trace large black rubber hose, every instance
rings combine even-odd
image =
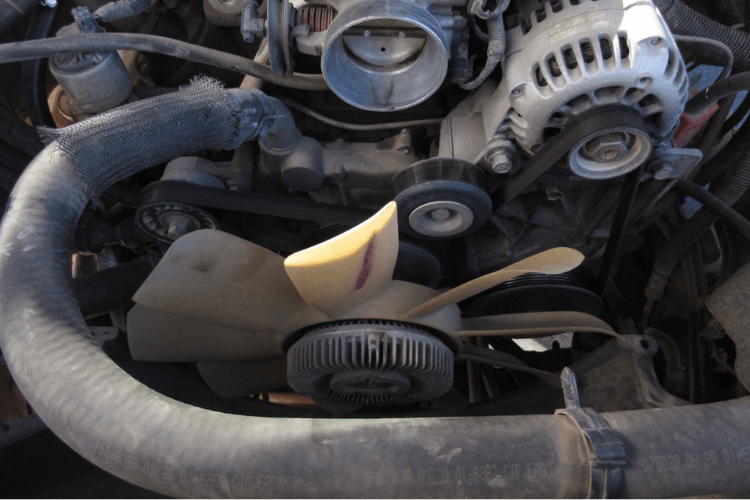
[[[710,63],[715,64],[721,63],[723,67],[722,71],[718,77],[718,79],[724,78],[730,74],[734,61],[734,56],[729,48],[720,42],[711,39],[684,35],[672,35],[680,48],[685,47],[692,53],[703,57]],[[723,55],[722,61],[715,61],[710,58],[717,48]],[[708,53],[704,52],[707,47],[713,49]]]
[[[689,114],[696,115],[702,112],[721,98],[732,96],[742,91],[750,90],[750,72],[746,72],[733,75],[718,81],[702,91],[698,93],[688,101],[685,108],[685,112]]]
[[[253,76],[277,85],[305,90],[328,90],[322,75],[293,74],[285,77],[276,76],[269,67],[247,58],[169,38],[152,35],[127,33],[95,33],[0,44],[0,64],[44,58],[60,53],[73,52],[93,52],[119,50],[131,50],[168,55]]]
[[[710,1],[702,3],[708,3],[707,9],[711,9],[710,14],[712,14],[714,19],[725,25],[730,26],[744,25],[744,19],[738,7],[733,0],[720,0],[713,2]]]
[[[679,180],[674,184],[674,189],[682,195],[689,196],[702,204],[715,215],[722,219],[743,235],[746,239],[750,240],[750,221],[743,216],[720,198],[694,183],[684,180]]]
[[[741,71],[750,71],[750,34],[723,25],[700,14],[678,0],[654,0],[654,3],[666,21],[671,31],[675,34],[696,36],[714,39],[727,45],[735,56],[734,67]],[[705,53],[715,60],[722,60],[722,54],[720,50],[707,47]]]
[[[619,483],[610,474],[609,493],[632,497],[690,496],[720,492],[737,494],[750,489],[750,398],[710,405],[602,414],[624,447],[624,461],[612,460],[611,449],[602,442],[592,448],[569,417],[562,415],[405,419],[275,419],[218,413],[176,402],[138,383],[119,368],[91,339],[71,288],[70,257],[76,223],[91,195],[85,185],[103,185],[96,177],[112,169],[122,174],[143,168],[142,159],[152,157],[151,148],[185,155],[197,147],[229,147],[212,130],[242,124],[237,110],[211,106],[213,113],[201,113],[194,103],[170,101],[174,108],[154,97],[104,116],[130,126],[169,130],[179,117],[186,126],[182,134],[165,134],[146,141],[136,133],[99,133],[96,139],[109,146],[122,141],[130,154],[110,166],[95,157],[77,167],[53,142],[31,163],[17,185],[0,229],[0,345],[17,384],[37,413],[58,436],[89,460],[124,479],[155,491],[178,497],[267,497],[581,497],[588,494],[592,469],[622,469]],[[591,432],[594,439],[605,435],[599,430]],[[91,130],[102,124],[98,119]]]
[[[705,205],[695,213],[670,239],[655,260],[651,275],[644,294],[651,301],[661,300],[666,286],[672,274],[684,255],[692,246],[720,217]],[[740,159],[734,169],[722,182],[714,194],[719,200],[730,207],[740,199],[750,186],[750,151],[745,146],[745,154]],[[650,313],[650,304],[646,308]]]
[[[740,129],[731,139],[729,143],[703,165],[691,181],[700,186],[704,186],[715,181],[719,178],[731,167],[735,165],[745,155],[750,139],[750,122],[746,122]]]

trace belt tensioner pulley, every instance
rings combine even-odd
[[[486,177],[483,171],[473,164],[462,160],[442,158],[435,158],[418,162],[397,174],[392,181],[392,188],[399,211],[399,231],[421,239],[441,239],[458,238],[474,232],[487,222],[492,212],[492,202],[486,190]]]

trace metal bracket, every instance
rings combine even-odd
[[[625,448],[619,434],[609,427],[608,423],[596,412],[590,408],[581,408],[578,396],[578,390],[574,373],[566,366],[561,375],[563,389],[567,408],[555,411],[555,415],[564,415],[573,421],[585,437],[588,449],[591,476],[587,498],[619,498],[623,474],[622,467],[627,464]]]

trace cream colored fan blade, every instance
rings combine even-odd
[[[527,273],[559,274],[574,269],[583,261],[584,257],[581,253],[573,249],[562,247],[545,251],[515,263],[500,270],[477,278],[450,290],[426,302],[402,315],[402,319],[406,320],[428,316],[448,306],[487,290],[508,280]]]
[[[221,397],[227,398],[240,397],[272,391],[287,386],[287,368],[286,355],[274,357],[244,361],[199,362],[197,366],[199,372],[211,390]]]
[[[134,359],[140,361],[177,362],[246,360],[283,355],[282,343],[285,335],[273,332],[261,332],[244,330],[208,323],[173,313],[137,305],[128,313],[128,340],[131,353]]]
[[[137,304],[207,323],[236,329],[263,332],[289,333],[312,323],[327,321],[327,317],[306,304],[284,271],[283,258],[275,253],[242,239],[217,230],[202,230],[188,234],[175,242],[133,298]],[[207,342],[213,341],[207,336]]]
[[[494,336],[510,338],[529,338],[559,334],[567,332],[586,332],[599,333],[616,337],[620,337],[609,324],[594,316],[579,311],[550,311],[546,312],[518,313],[468,318],[463,318],[461,328],[453,333],[459,337],[476,336]]]
[[[372,217],[354,228],[328,241],[291,255],[285,260],[284,265],[289,277],[300,294],[308,304],[330,316],[340,314],[344,311],[356,307],[381,294],[390,284],[398,253],[398,232],[396,210],[396,204],[392,201]]]

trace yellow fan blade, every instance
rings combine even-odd
[[[398,253],[398,232],[396,210],[396,204],[392,201],[371,218],[352,229],[330,240],[289,256],[284,263],[287,274],[306,303],[330,316],[336,315],[360,305],[381,294],[390,284]]]
[[[283,258],[275,253],[237,237],[217,230],[202,230],[188,234],[175,242],[133,298],[136,303],[152,308],[208,323],[236,329],[264,332],[289,333],[311,323],[327,321],[327,317],[306,304],[284,271]]]
[[[402,319],[407,320],[426,316],[433,314],[447,306],[457,303],[465,299],[487,290],[508,280],[527,273],[559,274],[574,269],[583,261],[584,257],[581,253],[573,249],[562,247],[545,251],[515,263],[500,270],[477,278],[450,290],[426,302],[402,315]]]

